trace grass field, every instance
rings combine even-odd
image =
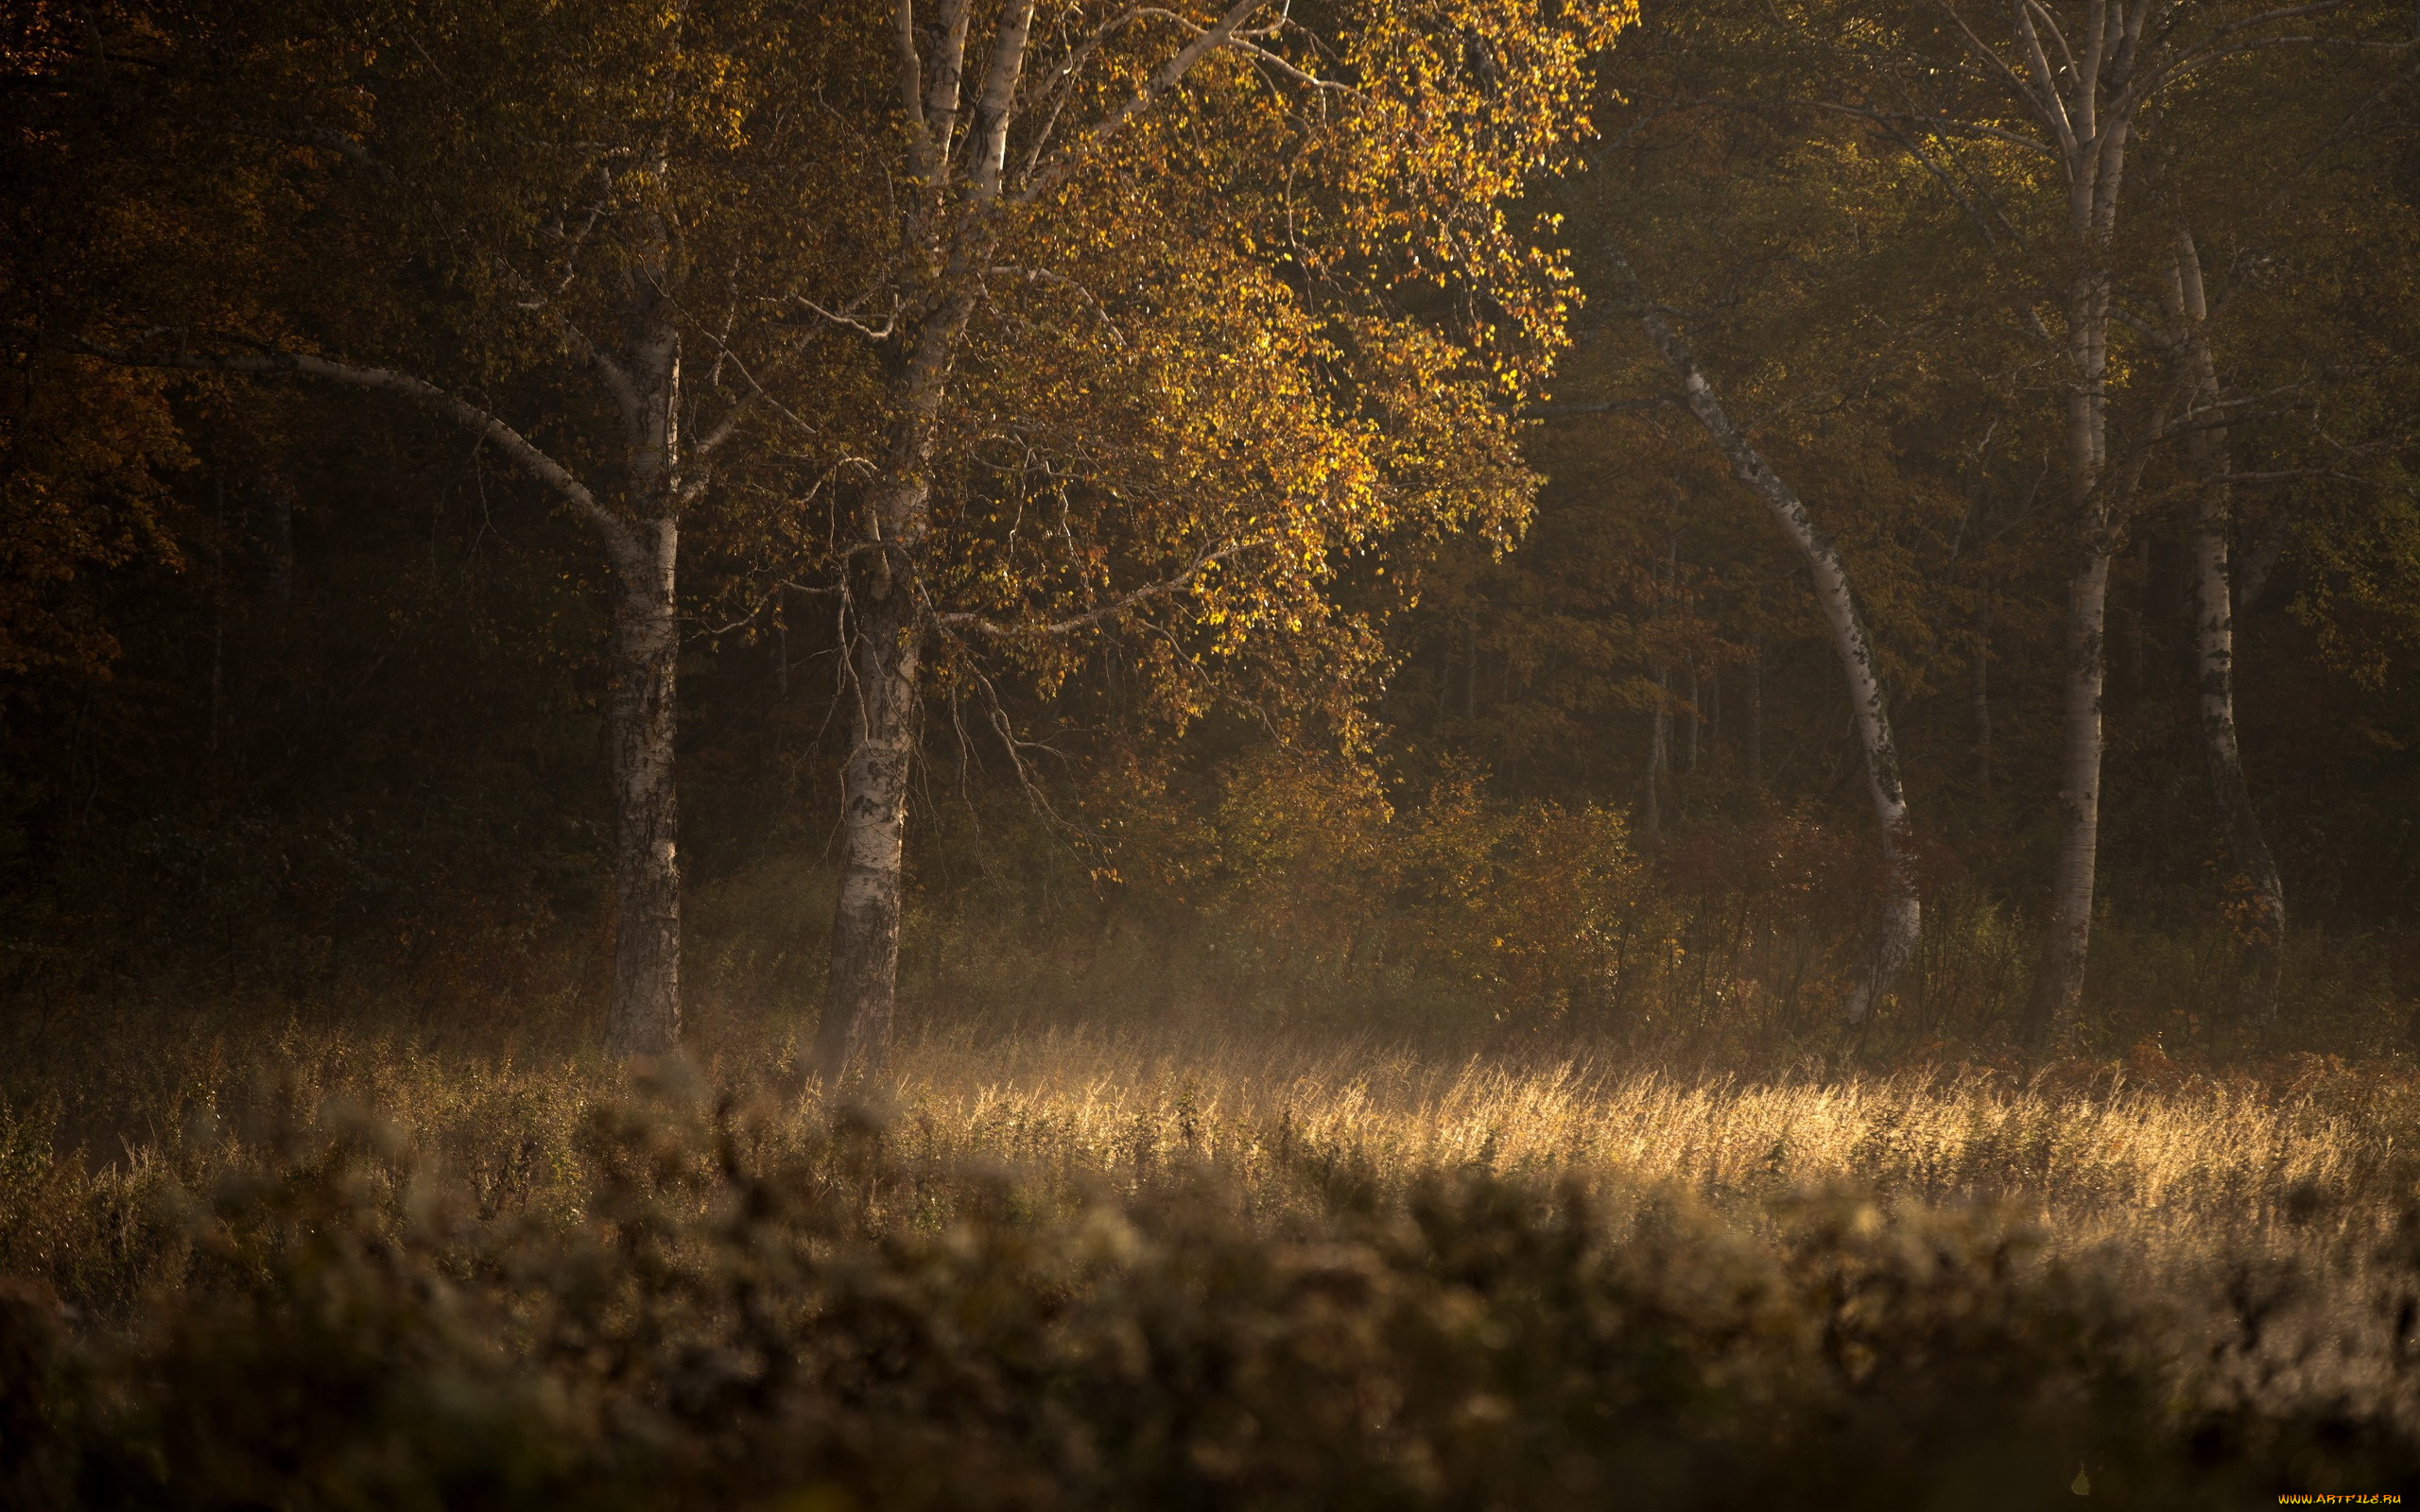
[[[1606,1046],[1364,1037],[1272,1024],[962,1022],[921,1029],[890,1083],[837,1101],[793,1081],[786,1038],[725,1031],[705,1058],[638,1082],[544,1048],[240,1018],[164,1020],[135,1033],[122,1013],[108,1036],[28,1031],[13,1048],[0,1139],[0,1248],[15,1386],[0,1394],[20,1504],[1043,1506],[2044,1505],[2205,1505],[2270,1503],[2279,1490],[2409,1491],[2420,1438],[2418,1083],[2313,1057],[2196,1074],[2144,1047],[2127,1062],[1799,1071],[1752,1081],[1630,1067]]]

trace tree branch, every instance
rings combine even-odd
[[[1243,22],[1267,0],[1236,0],[1218,23],[1199,35],[1160,68],[1118,111],[1055,158],[1013,198],[1020,203],[1030,203],[1063,184],[1083,158],[1102,145],[1182,81],[1202,56],[1224,44]]]
[[[257,376],[290,374],[320,378],[366,390],[389,393],[411,399],[490,440],[531,475],[565,500],[603,536],[611,552],[634,553],[639,544],[625,524],[598,502],[589,488],[500,418],[418,377],[398,371],[336,362],[310,354],[270,351],[251,354],[206,354],[181,352],[154,356],[76,341],[71,347],[80,353],[125,367],[218,372]]]
[[[954,612],[935,615],[935,622],[946,629],[969,629],[997,637],[1044,637],[1066,634],[1121,616],[1141,604],[1180,592],[1210,566],[1234,557],[1261,542],[1242,541],[1201,553],[1179,574],[1124,593],[1110,603],[1067,619],[1036,626],[1005,625],[972,612]]]
[[[999,21],[984,90],[977,106],[972,186],[976,200],[987,203],[997,197],[1005,165],[1008,137],[1036,0],[1009,0]]]

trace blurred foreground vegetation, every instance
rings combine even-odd
[[[2152,1054],[2014,1072],[1978,1063],[1727,1074],[1648,1069],[1615,1039],[1460,1034],[1414,1015],[1362,1032],[1180,1007],[1145,1015],[927,1012],[893,1082],[839,1101],[795,1080],[801,1037],[751,1013],[706,1019],[706,1058],[633,1080],[542,1020],[376,1017],[225,1005],[215,1010],[72,1010],[9,1042],[0,1134],[0,1430],[9,1503],[27,1506],[1453,1507],[2036,1505],[2226,1506],[2292,1488],[2412,1491],[2420,1452],[2420,1234],[2410,1074],[2308,1054],[2204,1072]]]

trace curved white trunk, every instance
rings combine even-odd
[[[1735,474],[1754,492],[1806,559],[1849,688],[1882,850],[1884,872],[1881,912],[1866,970],[1843,1005],[1843,1016],[1852,1025],[1862,1022],[1889,991],[1921,936],[1922,907],[1916,874],[1912,826],[1878,668],[1839,551],[1816,526],[1806,506],[1731,421],[1696,361],[1687,343],[1662,310],[1646,298],[1623,255],[1607,249],[1616,282],[1680,385],[1685,405],[1725,455]]]

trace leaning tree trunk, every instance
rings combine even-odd
[[[866,607],[853,661],[854,683],[842,695],[851,704],[852,735],[843,788],[843,868],[835,916],[827,999],[818,1036],[815,1058],[823,1076],[836,1082],[851,1075],[879,1076],[888,1068],[902,907],[904,837],[910,762],[915,736],[922,631],[907,587],[876,583],[882,593]]]
[[[2230,891],[2239,891],[2240,929],[2247,945],[2240,1005],[2255,1022],[2273,1022],[2277,1010],[2287,912],[2283,883],[2251,799],[2240,758],[2234,707],[2233,671],[2233,608],[2229,566],[2231,503],[2227,429],[2222,424],[2207,421],[2188,424],[2187,456],[2201,487],[2194,539],[2197,682],[2200,724],[2232,870]],[[2179,232],[2173,295],[2183,359],[2188,366],[2192,408],[2216,406],[2221,392],[2206,334],[2207,306],[2198,252],[2188,232]]]
[[[1882,911],[1867,970],[1843,1005],[1843,1016],[1851,1025],[1861,1023],[1889,990],[1919,942],[1922,916],[1912,829],[1880,675],[1841,556],[1830,539],[1817,528],[1806,507],[1730,421],[1683,337],[1660,308],[1648,300],[1621,253],[1607,249],[1616,283],[1681,386],[1685,404],[1726,455],[1737,476],[1755,492],[1806,561],[1850,690],[1879,835],[1884,867]]]
[[[616,1058],[661,1056],[679,1040],[680,891],[674,746],[677,720],[676,676],[679,643],[674,599],[678,524],[666,517],[633,531],[614,560],[616,594],[609,729],[614,793],[614,971],[607,1023],[607,1051]]]

